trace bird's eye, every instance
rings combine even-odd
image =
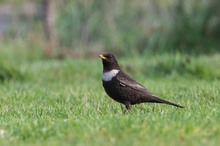
[[[110,54],[109,58],[111,59],[112,57]]]

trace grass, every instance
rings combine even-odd
[[[37,59],[24,58],[21,53],[12,55],[13,51],[0,49],[5,66],[12,64],[13,70],[19,74],[19,78],[6,78],[0,82],[0,145],[36,146],[57,145],[142,145],[177,145],[181,146],[196,145],[206,145],[217,146],[220,142],[220,105],[219,92],[220,94],[219,69],[220,55],[218,54],[211,56],[191,56],[191,63],[187,63],[183,70],[187,73],[182,73],[178,71],[181,63],[186,56],[182,55],[172,55],[166,54],[162,56],[157,55],[149,57],[144,56],[131,58],[127,57],[118,59],[124,69],[133,77],[143,84],[151,91],[157,95],[169,100],[185,106],[182,110],[171,106],[158,104],[142,104],[134,106],[129,114],[123,114],[120,104],[116,103],[105,94],[101,84],[101,78],[102,64],[98,58],[92,59],[74,59],[68,58],[64,60],[49,60],[43,59],[38,56]],[[195,68],[200,68],[206,72],[192,70]],[[173,70],[169,72],[163,70],[166,67]],[[177,62],[176,68],[171,62]],[[14,56],[8,59],[6,58],[10,55]],[[130,62],[134,65],[129,66]],[[161,66],[161,70],[157,68]]]

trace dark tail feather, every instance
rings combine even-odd
[[[163,103],[174,106],[181,108],[185,108],[183,106],[173,103],[172,102],[161,99],[155,96],[152,96],[150,102]]]

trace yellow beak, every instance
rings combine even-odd
[[[99,55],[99,57],[105,60],[108,59],[102,55]]]

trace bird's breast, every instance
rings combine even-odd
[[[110,71],[103,72],[102,76],[102,80],[107,82],[112,80],[112,78],[116,76],[119,72],[119,70],[115,69],[114,69]]]
[[[119,102],[123,103],[124,101],[123,97],[122,96],[121,88],[122,88],[119,83],[117,79],[115,78],[117,77],[113,77],[111,81],[103,81],[103,86],[108,96],[109,96],[113,99]]]

